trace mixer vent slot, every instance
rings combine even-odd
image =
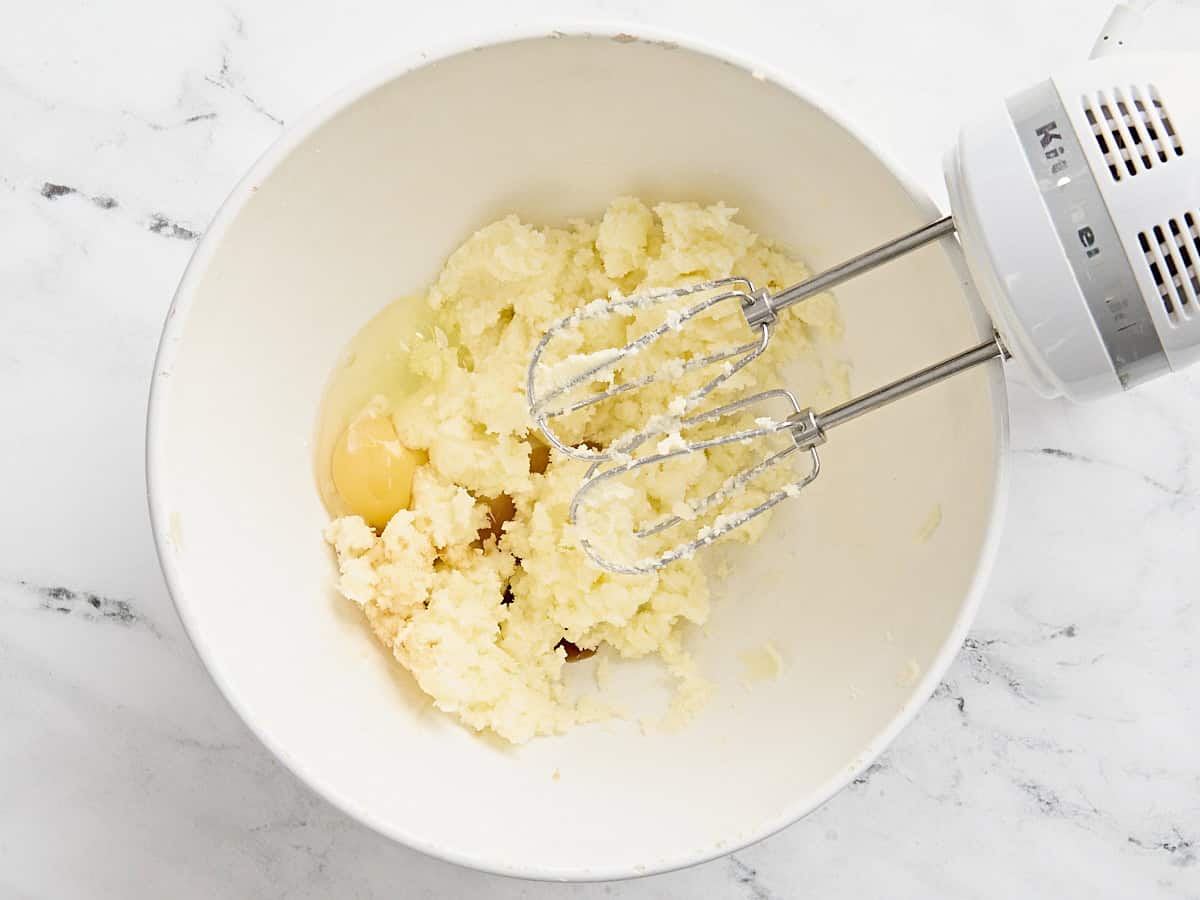
[[[1133,86],[1128,89],[1115,88],[1110,92],[1101,91],[1083,98],[1084,113],[1115,182],[1134,176],[1184,154],[1183,146],[1157,89],[1152,85],[1144,88]]]
[[[1170,321],[1174,324],[1194,317],[1200,310],[1200,216],[1199,211],[1186,213],[1180,218],[1172,218],[1167,223],[1139,233],[1138,240]]]

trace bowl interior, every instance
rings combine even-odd
[[[544,877],[604,877],[664,869],[732,849],[813,808],[870,759],[928,691],[961,633],[990,542],[1003,421],[1003,385],[996,369],[971,373],[838,430],[823,452],[824,474],[802,499],[786,504],[767,540],[741,554],[718,600],[711,628],[693,644],[719,691],[705,712],[681,733],[644,735],[632,724],[591,727],[516,749],[474,736],[434,709],[370,636],[355,609],[332,593],[332,562],[320,536],[326,518],[313,481],[312,432],[323,387],[345,342],[383,305],[430,282],[448,251],[476,228],[510,211],[542,224],[599,213],[615,195],[731,202],[749,226],[799,250],[814,267],[833,262],[933,216],[871,151],[814,104],[738,66],[671,44],[581,36],[521,40],[452,56],[382,83],[264,161],[214,226],[182,286],[156,375],[149,453],[155,526],[172,591],[191,634],[218,683],[265,742],[309,784],[367,823],[420,849],[483,868]],[[926,249],[839,289],[857,391],[970,346],[985,329],[953,245]],[[770,638],[785,658],[781,677],[746,688],[739,656]],[[939,508],[942,524],[926,542],[921,525]],[[656,677],[652,668],[633,667],[624,678]]]

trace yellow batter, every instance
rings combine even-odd
[[[597,695],[568,696],[562,678],[567,656],[608,643],[621,657],[659,656],[677,685],[669,718],[680,722],[702,705],[710,688],[682,646],[685,626],[704,623],[709,613],[709,581],[697,560],[683,560],[654,575],[618,576],[593,566],[579,548],[566,511],[587,464],[549,453],[532,430],[523,387],[533,347],[551,322],[597,297],[738,274],[775,289],[805,276],[803,266],[735,221],[731,207],[666,202],[652,208],[633,198],[618,198],[598,222],[573,221],[566,229],[532,227],[511,215],[480,230],[453,253],[421,304],[399,303],[380,320],[417,315],[406,337],[351,363],[379,376],[378,388],[351,414],[326,407],[325,420],[345,419],[319,447],[321,482],[334,519],[324,535],[337,552],[340,592],[361,607],[374,632],[440,708],[476,730],[489,729],[515,744],[613,714]],[[783,314],[768,354],[732,380],[718,400],[778,385],[777,364],[839,338],[841,325],[832,297],[820,295]],[[752,448],[735,448],[684,464],[673,479],[658,477],[630,505],[667,509],[691,487],[719,481],[751,460]],[[679,386],[668,383],[612,408],[607,406],[572,423],[592,440],[609,441],[666,408]],[[728,344],[733,303],[679,336],[695,353]],[[354,366],[335,374],[329,397],[356,396],[337,387]],[[767,523],[760,518],[737,537],[754,541]],[[844,373],[838,372],[829,391],[842,393]],[[591,335],[611,347],[614,334]],[[585,343],[577,352],[602,349]],[[364,394],[361,371],[355,390]]]

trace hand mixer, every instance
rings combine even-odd
[[[738,277],[589,304],[551,327],[537,347],[528,371],[528,401],[532,417],[551,444],[570,456],[593,461],[570,508],[573,523],[601,487],[648,466],[727,444],[783,436],[787,445],[726,480],[719,490],[633,533],[640,541],[717,510],[763,473],[798,453],[807,455],[806,471],[749,508],[718,516],[667,551],[631,560],[613,560],[581,528],[583,548],[599,566],[620,573],[646,573],[690,555],[802,490],[821,471],[817,448],[836,426],[992,359],[1015,357],[1039,394],[1085,400],[1117,393],[1200,360],[1200,57],[1183,53],[1128,53],[1089,61],[996,104],[981,119],[962,128],[943,165],[953,213],[773,295]],[[765,351],[780,311],[852,277],[957,231],[971,276],[994,323],[995,338],[824,412],[804,408],[789,391],[770,391],[696,414],[704,398]],[[677,398],[664,414],[604,449],[572,444],[555,430],[560,417],[656,382],[711,368],[715,375]],[[726,349],[619,382],[621,367],[718,304],[738,304],[746,335]],[[662,324],[621,347],[585,355],[559,384],[545,384],[557,370],[541,361],[555,341],[590,323],[664,305],[672,308]],[[777,400],[789,403],[790,414],[702,440],[684,441],[677,433]],[[637,458],[631,454],[651,437],[672,431],[676,438]]]

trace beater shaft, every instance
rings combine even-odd
[[[752,301],[743,310],[748,324],[753,327],[773,321],[779,311],[905,254],[910,251],[954,232],[955,224],[952,217],[947,216],[898,237],[772,295],[764,291],[757,293]]]
[[[925,368],[819,414],[804,410],[792,416],[792,434],[801,449],[822,443],[827,430],[877,409],[973,367],[996,358],[1005,358],[1007,354],[997,336],[938,363]]]

